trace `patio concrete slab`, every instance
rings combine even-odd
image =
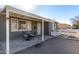
[[[35,40],[27,41],[23,39],[18,39],[10,40],[10,53],[15,53],[16,52],[24,49],[32,46],[41,42],[42,42],[42,37],[40,36],[38,36],[33,39]],[[53,38],[50,36],[46,36],[45,34],[45,40]]]
[[[0,54],[5,54],[6,52],[6,42],[4,41],[0,41]]]

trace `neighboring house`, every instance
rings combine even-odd
[[[0,40],[5,40],[6,38],[7,43],[7,45],[9,40],[12,40],[16,39],[14,40],[21,38],[22,36],[22,32],[26,32],[31,31],[35,32],[36,35],[41,35],[42,37],[42,41],[44,41],[44,35],[51,35],[51,31],[56,30],[56,26],[55,23],[56,25],[55,21],[54,21],[50,19],[39,16],[31,13],[20,10],[9,6],[5,6],[5,8],[1,11],[0,16],[0,34],[1,32],[0,36]]]
[[[58,29],[71,29],[71,25],[63,23],[58,23],[57,26]]]

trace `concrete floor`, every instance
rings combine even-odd
[[[79,54],[79,41],[77,40],[71,40],[67,38],[52,38],[54,39],[47,40],[44,42],[43,42],[41,47],[37,47],[33,46],[23,50],[16,52],[16,54]]]
[[[42,37],[41,36],[37,36],[33,39],[35,40],[26,41],[25,39],[14,39],[10,40],[10,53],[15,53],[16,52],[24,49],[32,46],[38,43],[42,42]],[[53,37],[51,36],[45,35],[45,40],[50,39]]]
[[[0,41],[0,54],[5,54],[6,52],[6,41]]]

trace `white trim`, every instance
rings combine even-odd
[[[27,31],[27,25],[28,27],[27,20],[20,20],[22,19],[18,20],[18,25],[19,25],[19,21],[25,21],[26,23],[26,29],[19,29],[19,26],[18,27],[18,31]]]
[[[55,30],[55,26],[54,23],[55,25],[54,21],[52,24],[53,32]]]
[[[54,27],[56,31],[56,23],[54,23]]]
[[[7,6],[4,7],[7,8],[8,8],[10,12],[11,12],[23,15],[32,17],[42,20],[40,19],[44,19],[44,17],[39,16],[31,13],[29,12],[24,11],[13,7],[7,5]]]
[[[6,53],[9,54],[10,52],[9,43],[10,43],[9,39],[10,41],[9,29],[10,29],[9,26],[9,12],[7,8],[6,11]]]
[[[44,41],[44,20],[42,20],[42,41]]]
[[[27,31],[28,29],[27,30],[28,23],[27,25],[27,20],[23,20],[14,18],[11,18],[11,27],[12,25],[12,20],[17,20],[17,28],[18,29],[14,30],[10,27],[11,28],[11,32],[16,32],[23,31]],[[26,23],[26,29],[25,30],[21,29],[19,29],[19,21],[25,21]]]
[[[50,22],[52,22],[54,21],[48,18],[43,17],[38,15],[33,14],[29,12],[23,11],[13,7],[9,6],[5,6],[5,8],[8,8],[10,12],[16,13],[19,14],[26,16],[27,16],[39,19],[42,21],[42,20]]]
[[[14,32],[18,31],[18,19],[14,18],[11,18],[11,25],[10,29],[11,27],[11,32]],[[12,29],[12,24],[13,26],[12,21],[12,20],[16,20],[17,22],[17,29],[13,30],[15,29]]]

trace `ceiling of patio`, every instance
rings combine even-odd
[[[33,18],[33,17],[26,16],[19,14],[14,13],[10,12],[10,17],[16,18],[19,19],[29,20],[34,21],[40,21],[41,23],[42,19]]]

